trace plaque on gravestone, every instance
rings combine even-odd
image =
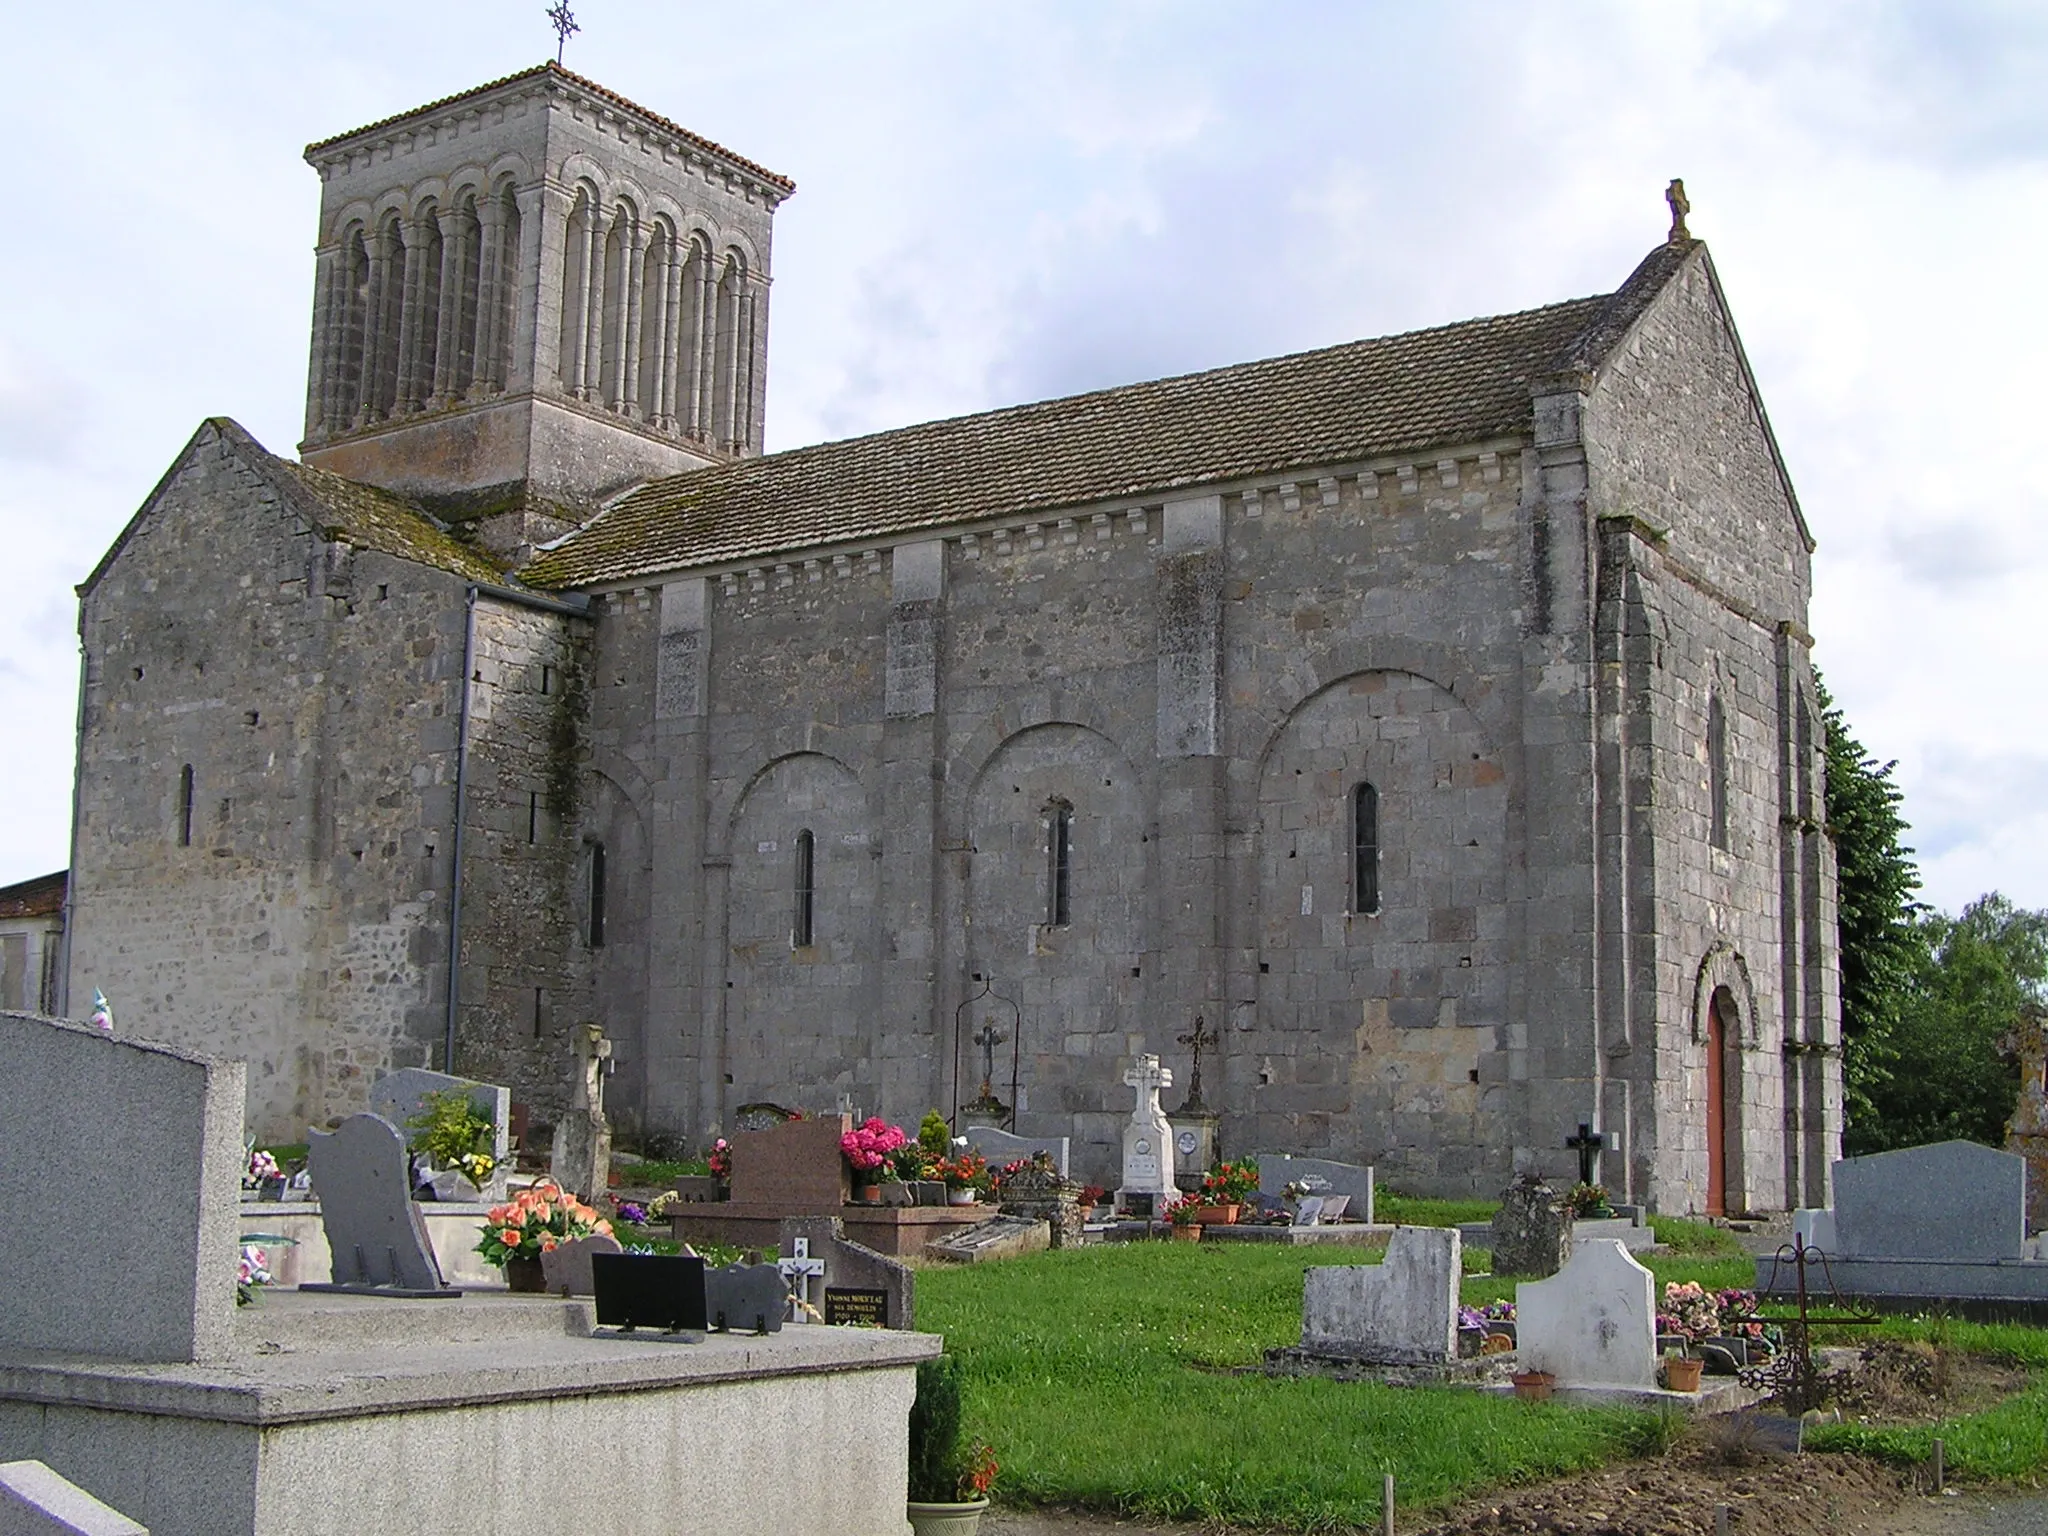
[[[701,1334],[707,1329],[705,1264],[701,1257],[596,1252],[589,1256],[597,1320],[600,1326],[629,1332],[643,1328],[670,1335]]]
[[[888,1292],[881,1288],[827,1287],[824,1291],[824,1318],[827,1326],[851,1325],[887,1328],[891,1326],[888,1316]]]
[[[574,1296],[593,1295],[592,1259],[598,1254],[623,1254],[624,1247],[611,1235],[592,1233],[559,1244],[541,1255],[545,1290],[551,1295]]]
[[[1292,1223],[1293,1227],[1314,1227],[1321,1221],[1326,1201],[1323,1196],[1307,1195],[1299,1198],[1294,1211]]]

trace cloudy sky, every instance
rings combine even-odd
[[[778,218],[768,426],[771,448],[1612,289],[1665,230],[1664,182],[1681,174],[1716,258],[1816,538],[1818,662],[1861,738],[1898,767],[1931,901],[1952,909],[1990,887],[2048,908],[2048,602],[2043,602],[2048,333],[2048,6],[1981,0],[1906,3],[1446,0],[1429,3],[705,4],[695,0],[580,0],[568,64],[799,182]],[[292,452],[301,423],[317,187],[303,144],[537,62],[553,50],[542,0],[149,5],[83,2],[10,20],[8,227],[0,272],[0,523],[14,577],[0,620],[0,884],[65,863],[76,682],[75,586],[206,414],[231,414],[276,452]]]

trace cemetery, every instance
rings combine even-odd
[[[602,1033],[576,1038],[574,1113],[526,1149],[505,1088],[416,1069],[379,1080],[365,1112],[286,1149],[243,1139],[243,1069],[98,1027],[0,1014],[0,1067],[19,1090],[1,1110],[0,1189],[13,1231],[63,1227],[67,1242],[0,1249],[0,1460],[0,1530],[11,1501],[58,1531],[184,1533],[503,1529],[548,1496],[555,1474],[528,1444],[661,1446],[628,1485],[608,1490],[603,1530],[666,1531],[680,1505],[719,1531],[904,1530],[921,1497],[954,1485],[970,1517],[988,1500],[1257,1528],[1378,1523],[1392,1475],[1399,1507],[1463,1531],[1460,1500],[1556,1498],[1554,1480],[1614,1477],[1708,1509],[1735,1453],[1802,1457],[1800,1474],[1874,1507],[1928,1461],[1937,1427],[1953,1476],[2026,1476],[2040,1462],[2048,1333],[2011,1325],[1876,1315],[1872,1301],[2026,1304],[2048,1270],[2027,1230],[2022,1159],[1961,1142],[1839,1163],[1833,1205],[1796,1223],[1808,1294],[1787,1298],[1784,1255],[1746,1255],[1722,1229],[1611,1205],[1597,1186],[1597,1137],[1566,1138],[1582,1161],[1575,1187],[1519,1176],[1495,1203],[1418,1201],[1377,1188],[1373,1170],[1279,1150],[1232,1156],[1211,1137],[1204,1167],[1180,1167],[1180,1131],[1158,1107],[1172,1071],[1141,1055],[1122,1076],[1134,1099],[1114,1192],[1070,1178],[1069,1144],[1004,1129],[762,1105],[695,1164],[652,1163],[610,1144]],[[152,1213],[143,1239],[126,1209],[78,1205],[48,1167],[115,1170],[131,1204]]]

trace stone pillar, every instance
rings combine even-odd
[[[527,391],[564,392],[559,341],[562,329],[571,202],[567,192],[543,183],[519,189],[516,195],[519,218],[517,246],[506,249],[511,268],[501,279],[512,295],[508,316],[499,322],[510,325],[510,345],[497,376],[502,388],[515,393]]]
[[[655,373],[655,398],[649,403],[652,423],[666,430],[674,430],[674,405],[680,284],[680,262],[676,237],[672,234],[663,242],[659,281],[659,300],[657,318],[657,352]]]
[[[750,287],[745,300],[745,347],[746,373],[743,403],[744,425],[735,435],[741,452],[759,452],[762,442],[762,415],[765,402],[765,349],[763,337],[763,314],[767,297],[765,280],[750,279]]]
[[[421,299],[425,238],[423,221],[407,221],[403,235],[403,271],[398,339],[398,369],[394,413],[403,414],[416,408],[418,402],[420,357]]]
[[[1153,880],[1155,954],[1147,957],[1150,1031],[1167,1040],[1198,1015],[1227,1020],[1221,989],[1226,761],[1223,755],[1221,692],[1224,539],[1221,497],[1210,495],[1166,504],[1155,580],[1157,809]]]
[[[621,297],[619,362],[613,396],[622,412],[630,417],[639,415],[640,357],[645,260],[647,244],[645,227],[636,223],[627,230],[624,246],[626,291]]]
[[[363,427],[381,418],[384,412],[383,385],[385,358],[392,341],[389,325],[391,270],[393,254],[391,229],[387,224],[369,236],[370,270],[364,327],[362,374],[354,425]]]
[[[478,204],[480,244],[472,373],[467,396],[475,399],[492,393],[501,387],[498,362],[504,306],[504,205],[497,197],[488,197]]]
[[[308,372],[305,435],[308,440],[323,438],[334,425],[333,402],[338,391],[338,370],[342,349],[337,346],[337,312],[343,308],[342,248],[330,245],[317,250],[313,336]]]
[[[459,357],[459,332],[464,285],[466,280],[469,237],[468,224],[460,208],[440,212],[437,222],[442,237],[438,311],[435,321],[435,359],[431,386],[433,403],[441,408],[454,403]]]
[[[890,603],[885,640],[880,897],[877,932],[879,1006],[867,1046],[885,1102],[948,1104],[953,1046],[951,1016],[940,1018],[936,1003],[939,819],[939,664],[946,584],[946,549],[943,539],[900,544],[890,553]]]
[[[691,332],[690,351],[686,363],[689,371],[686,433],[699,439],[708,440],[709,392],[709,375],[711,347],[710,334],[715,315],[713,264],[708,250],[700,250],[693,254]]]
[[[710,1087],[720,1070],[702,974],[710,928],[705,911],[708,747],[707,698],[710,658],[712,585],[703,577],[682,577],[661,586],[655,670],[652,773],[645,811],[649,842],[650,888],[646,1036],[641,1045],[651,1110],[658,1100],[651,1085],[675,1085],[668,1098],[686,1119],[677,1129],[694,1139],[704,1138],[717,1113],[716,1100],[686,1097],[684,1086]]]
[[[586,401],[601,400],[603,393],[603,368],[604,310],[606,291],[607,221],[601,209],[593,207],[587,231],[583,294],[584,327],[581,353],[578,360],[578,397]]]

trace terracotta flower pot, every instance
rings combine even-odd
[[[868,1183],[858,1187],[855,1192],[856,1202],[867,1205],[879,1205],[881,1201],[881,1187],[879,1183]]]
[[[1664,1367],[1667,1387],[1674,1392],[1697,1392],[1700,1388],[1704,1360],[1697,1358],[1670,1357],[1665,1360]]]
[[[1202,1230],[1199,1224],[1172,1225],[1171,1230],[1172,1238],[1176,1241],[1190,1242],[1199,1240],[1202,1234]]]
[[[1551,1398],[1555,1385],[1554,1373],[1542,1371],[1528,1371],[1515,1374],[1512,1378],[1515,1394],[1518,1398],[1528,1401],[1543,1401]]]
[[[545,1283],[542,1262],[538,1257],[527,1258],[511,1257],[505,1261],[504,1270],[508,1288],[514,1293],[545,1294]]]
[[[1197,1207],[1195,1213],[1195,1221],[1201,1225],[1228,1225],[1237,1223],[1241,1208],[1239,1204],[1206,1205]]]

